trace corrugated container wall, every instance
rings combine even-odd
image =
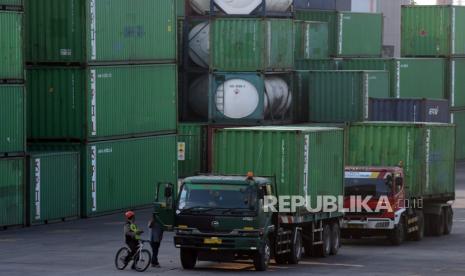
[[[183,0],[176,0],[176,4],[177,16],[180,17],[184,17],[185,15],[185,2],[187,1]]]
[[[178,177],[183,178],[196,175],[203,172],[206,172],[207,152],[207,125],[203,124],[185,123],[181,123],[178,127]]]
[[[295,50],[294,57],[296,60],[303,59],[324,59],[329,57],[328,40],[329,36],[328,31],[328,23],[324,22],[296,21],[295,22]]]
[[[350,11],[351,9],[352,0],[294,0],[294,6],[296,9],[321,10],[331,10],[346,11]]]
[[[446,57],[455,56],[465,56],[465,7],[455,6],[402,6],[402,56],[442,56]]]
[[[78,152],[46,153],[39,153],[35,152],[30,154],[28,161],[28,184],[27,188],[28,192],[27,202],[28,206],[27,222],[29,225],[40,224],[57,221],[67,218],[76,218],[80,216],[80,157]]]
[[[175,0],[138,0],[137,4],[129,0],[95,1],[97,0],[29,0],[26,4],[27,44],[27,61],[36,63],[41,62],[64,62],[97,63],[137,61],[154,61],[168,63],[176,61],[176,19]]]
[[[390,72],[391,93],[391,97],[402,98],[429,98],[438,99],[445,98],[446,76],[446,60],[438,58],[412,58],[390,59],[362,59],[346,59],[340,62],[340,68],[344,70],[386,70]]]
[[[449,99],[451,108],[456,109],[465,109],[465,58],[453,58],[448,61],[447,76],[447,98]]]
[[[8,155],[19,154],[23,154],[25,150],[26,137],[25,132],[25,110],[26,101],[24,87],[23,85],[0,85],[0,156],[7,152]]]
[[[251,171],[254,175],[274,178],[278,195],[289,195],[310,196],[313,207],[317,196],[328,195],[338,196],[343,194],[344,146],[344,133],[342,129],[334,128],[288,127],[257,127],[251,128],[223,129],[215,131],[213,169],[214,173],[222,174],[243,175]]]
[[[353,122],[368,120],[369,102],[369,98],[372,97],[384,98],[389,97],[389,74],[385,71],[309,71],[309,121],[316,122],[334,123],[341,122]]]
[[[24,225],[24,206],[25,202],[24,197],[24,158],[14,158],[12,159],[0,159],[0,190],[2,191],[0,194],[0,228],[17,225]]]
[[[177,84],[177,70],[176,65],[154,65],[90,67],[84,69],[70,67],[41,67],[29,70],[27,82],[30,98],[28,102],[28,138],[36,140],[64,139],[77,140],[93,140],[111,137],[131,137],[145,135],[151,133],[176,133],[177,110],[176,96]]]
[[[0,0],[0,5],[13,6],[19,6],[23,5],[23,0]]]
[[[23,57],[23,12],[4,11],[0,11],[0,80],[5,79],[14,79],[16,80],[23,79],[23,68],[24,64]]]
[[[455,124],[456,126],[456,158],[459,160],[465,160],[465,110],[461,110],[463,111],[455,111],[451,112],[451,123]]]
[[[297,70],[340,70],[339,65],[342,60],[343,59],[297,59],[295,62],[295,66]]]
[[[410,197],[422,197],[426,200],[433,199],[441,199],[450,200],[455,198],[455,127],[448,124],[426,123],[378,123],[369,122],[352,124],[349,128],[348,141],[348,165],[355,166],[396,166],[402,160],[406,182],[406,187]]]
[[[331,56],[338,57],[381,57],[382,52],[383,18],[382,14],[368,13],[337,12],[327,11],[306,11],[298,10],[295,17],[299,20],[328,22],[329,31],[329,52]]]
[[[449,123],[450,119],[449,106],[449,102],[446,100],[430,99],[406,99],[370,98],[369,121],[394,121],[417,122],[426,122]]]

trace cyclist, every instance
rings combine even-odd
[[[125,214],[126,220],[126,224],[125,222],[124,229],[125,241],[131,252],[130,253],[126,258],[125,262],[128,263],[132,258],[137,251],[141,237],[140,238],[140,234],[144,233],[138,227],[135,223],[135,213],[132,211],[127,211]],[[134,269],[134,264],[133,262],[132,268]]]

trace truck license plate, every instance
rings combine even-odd
[[[213,238],[205,238],[204,240],[204,244],[222,244],[222,240],[216,237],[211,237]]]
[[[363,225],[357,224],[348,224],[348,228],[353,229],[359,229],[363,228]]]

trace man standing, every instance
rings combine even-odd
[[[156,219],[156,214],[153,214],[152,218],[149,222],[148,227],[150,228],[151,232],[151,239],[152,255],[152,259],[151,261],[152,267],[160,267],[160,265],[158,259],[158,253],[159,249],[163,236],[163,226]]]

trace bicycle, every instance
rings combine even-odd
[[[129,248],[125,247],[120,248],[117,253],[115,259],[115,265],[118,270],[124,270],[127,266],[131,260],[135,263],[133,265],[135,270],[139,272],[144,272],[149,266],[151,262],[151,255],[150,251],[144,248],[144,243],[151,243],[147,240],[141,240],[136,253],[130,260],[126,262],[126,258],[131,252]]]

